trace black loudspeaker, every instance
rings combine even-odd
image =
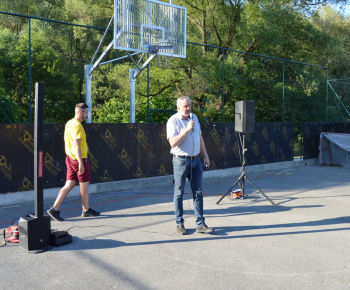
[[[39,218],[34,216],[25,216],[20,218],[18,223],[19,235],[19,247],[29,252],[34,252],[46,250],[51,249],[51,237],[50,216],[44,216]]]
[[[255,131],[255,101],[253,100],[246,100],[244,101],[240,101],[235,103],[235,131],[243,133],[251,133]]]

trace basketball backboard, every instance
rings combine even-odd
[[[156,51],[160,55],[183,58],[186,58],[186,22],[187,12],[186,8],[168,3],[152,0],[114,0],[114,48],[127,51],[131,51],[141,53],[149,53],[154,46],[162,48]]]

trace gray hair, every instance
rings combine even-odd
[[[181,96],[183,97],[179,97],[177,100],[177,107],[181,106],[180,105],[180,102],[183,100],[185,100],[189,102],[191,105],[191,101],[190,98],[186,96]]]

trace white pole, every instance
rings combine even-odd
[[[88,117],[86,121],[86,123],[92,123],[92,116],[91,111],[92,113],[91,102],[91,83],[92,75],[89,75],[90,69],[90,65],[84,65],[84,69],[85,87],[85,102],[88,106]]]
[[[130,69],[129,72],[129,76],[130,94],[130,123],[135,123],[135,93],[136,79],[134,76],[135,69]]]

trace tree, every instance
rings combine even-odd
[[[206,45],[214,45],[225,48],[231,47],[236,32],[237,26],[239,23],[241,14],[243,10],[243,6],[245,1],[241,0],[216,1],[210,0],[196,0],[192,1],[184,0],[180,0],[178,4],[188,7],[187,17],[189,21],[189,29],[188,40],[197,42]],[[207,47],[203,47],[203,55],[205,52]]]
[[[350,21],[349,17],[345,18],[340,12],[336,12],[332,7],[328,6],[319,10],[310,20],[313,25],[320,31],[328,35],[328,46],[324,47],[323,53],[318,56],[326,66],[330,67],[330,78],[350,78],[350,29],[349,25]]]
[[[320,94],[325,77],[323,70],[314,71],[302,66],[294,66],[279,59],[287,59],[319,65],[336,65],[331,74],[346,75],[348,50],[346,30],[341,34],[333,33],[342,30],[334,27],[331,34],[330,28],[324,29],[324,20],[317,16],[317,9],[325,3],[348,3],[340,0],[323,1],[281,0],[231,0],[227,1],[209,0],[178,0],[175,4],[186,6],[188,15],[187,40],[199,45],[187,44],[187,59],[173,59],[170,67],[164,70],[158,68],[154,59],[149,68],[149,77],[146,70],[138,77],[136,85],[136,118],[138,122],[149,122],[147,108],[151,110],[151,121],[164,122],[175,109],[175,99],[182,94],[192,97],[194,110],[202,121],[221,121],[224,113],[226,121],[234,121],[234,102],[244,99],[255,99],[257,104],[256,121],[280,121],[283,117],[283,92],[289,107],[286,111],[286,119],[291,120],[307,106],[302,106],[302,100],[308,100],[308,110],[318,111],[322,104]],[[32,36],[32,88],[35,81],[45,81],[47,93],[46,101],[51,110],[44,114],[47,122],[64,122],[71,116],[70,109],[77,102],[84,101],[84,65],[90,62],[105,30],[78,26],[85,25],[105,28],[113,14],[113,3],[109,0],[62,0],[32,1],[24,0],[14,1],[5,0],[0,3],[1,10],[79,24],[75,26],[31,19]],[[5,21],[1,21],[0,40],[0,74],[1,78],[0,85],[6,95],[18,106],[16,111],[21,122],[29,121],[28,36],[28,18],[0,15]],[[129,122],[129,71],[134,65],[127,59],[114,64],[100,67],[94,71],[92,81],[93,122]],[[112,49],[103,60],[110,60],[126,54]],[[112,40],[112,33],[108,33],[101,50]],[[316,114],[303,114],[302,119]]]
[[[4,90],[0,88],[0,123],[3,124],[8,124],[17,123],[16,108],[16,104],[11,101],[9,97],[4,95]]]

